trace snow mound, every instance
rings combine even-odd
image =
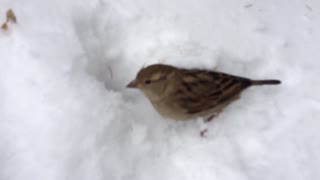
[[[142,180],[146,179],[173,180],[200,179],[243,180],[252,179],[269,180],[286,179],[295,180],[319,178],[320,154],[320,134],[318,128],[320,124],[320,86],[318,82],[320,53],[318,49],[320,40],[320,3],[315,0],[293,2],[288,0],[254,1],[235,0],[223,1],[165,0],[161,1],[139,0],[134,1],[124,0],[90,0],[49,1],[31,0],[23,2],[16,0],[3,0],[0,10],[0,22],[5,20],[1,14],[11,7],[16,14],[19,24],[10,24],[9,30],[0,32],[0,165],[0,179],[18,180],[23,179],[41,180],[72,179]],[[242,94],[242,98],[230,106],[211,123],[204,124],[199,120],[178,122],[163,118],[153,109],[148,101],[140,92],[126,89],[126,84],[131,81],[140,68],[155,63],[165,63],[181,67],[213,69],[256,79],[271,78],[281,79],[283,83],[279,86],[251,88]],[[209,130],[204,138],[199,137],[199,131],[205,127]]]

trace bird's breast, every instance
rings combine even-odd
[[[182,120],[189,119],[188,114],[186,114],[185,110],[184,110],[179,106],[172,101],[164,99],[165,100],[154,102],[151,101],[152,104],[155,109],[161,116],[170,118],[171,119],[178,120]]]

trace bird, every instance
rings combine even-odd
[[[281,81],[272,79],[262,80],[254,80],[247,78],[216,71],[197,69],[186,69],[164,64],[154,64],[143,68],[137,73],[136,78],[127,85],[127,88],[135,88],[141,90],[143,93],[149,100],[157,112],[164,117],[176,120],[185,120],[194,119],[200,117],[209,117],[208,122],[212,119],[231,103],[240,98],[241,92],[251,86],[270,85],[277,85],[281,83]]]

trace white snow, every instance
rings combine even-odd
[[[320,179],[320,94],[320,50],[320,0],[201,0],[49,0],[0,0],[0,22],[5,22],[5,11],[11,7],[17,16],[18,24],[9,24],[9,30],[0,32],[0,180],[201,180],[285,180]],[[230,106],[213,121],[204,125],[200,119],[186,122],[178,122],[163,118],[153,109],[147,99],[138,91],[124,88],[141,67],[160,62],[188,68],[207,68],[257,79],[270,78],[280,79],[283,83],[279,86],[254,87],[243,93],[242,98]],[[200,129],[208,128],[205,139],[199,136]]]

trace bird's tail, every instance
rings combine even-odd
[[[251,83],[251,85],[276,85],[281,84],[281,81],[279,80],[252,80]]]

